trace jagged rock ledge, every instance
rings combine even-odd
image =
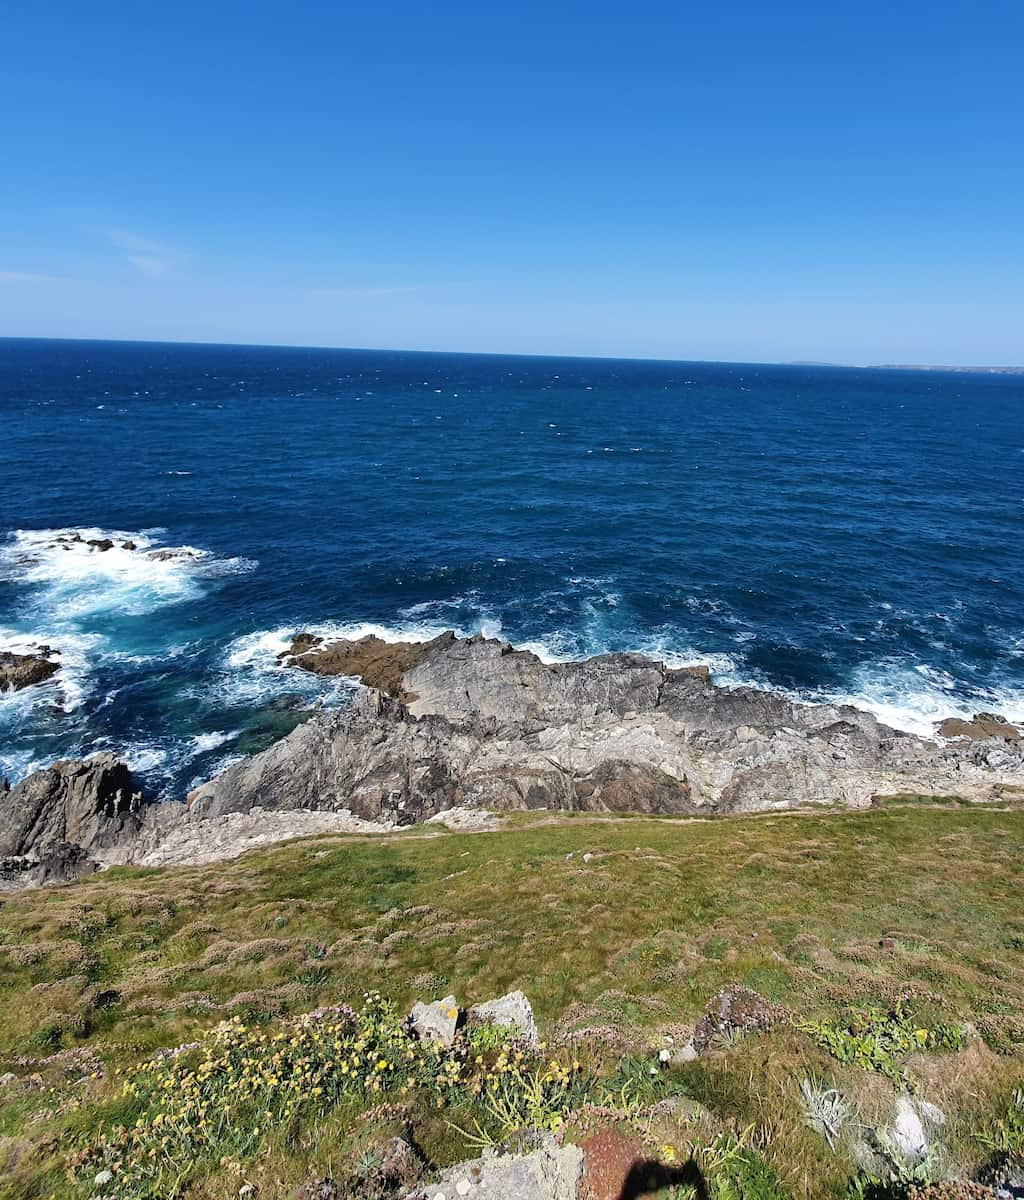
[[[376,832],[427,820],[446,811],[550,809],[663,814],[754,811],[820,805],[869,806],[874,796],[901,793],[955,795],[966,801],[996,801],[1007,788],[1024,788],[1024,746],[1012,728],[992,719],[951,742],[931,741],[897,732],[854,707],[798,704],[772,692],[717,687],[705,668],[673,669],[638,654],[608,654],[582,662],[548,664],[499,640],[446,634],[429,642],[386,644],[375,638],[326,644],[307,635],[298,637],[285,661],[303,669],[363,676],[352,706],[315,717],[266,750],[236,764],[192,793],[187,803],[144,804],[126,768],[108,755],[57,765],[30,777],[0,799],[0,850],[11,885],[77,875],[110,863],[197,862],[226,857],[257,844],[318,832]]]
[[[21,654],[6,650],[0,650],[0,693],[7,691],[15,691],[47,681],[60,669],[60,664],[51,660],[60,653],[47,645],[39,645],[33,652]]]

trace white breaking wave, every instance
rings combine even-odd
[[[44,627],[30,634],[10,628],[0,627],[0,649],[17,654],[35,654],[42,646],[51,646],[51,652],[46,656],[49,661],[59,664],[60,670],[43,685],[26,688],[19,691],[0,692],[0,731],[12,729],[34,709],[56,705],[68,712],[81,707],[89,691],[90,662],[97,649],[103,645],[104,639],[96,634],[73,632],[66,629]]]
[[[219,731],[194,736],[191,741],[192,754],[188,757],[196,757],[214,750],[238,737],[238,731]]]
[[[793,696],[804,701],[852,704],[873,713],[879,720],[893,728],[926,737],[935,737],[937,723],[949,717],[969,719],[979,711],[996,712],[1015,724],[1024,723],[1024,689],[1017,687],[968,688],[947,673],[922,664],[910,664],[894,659],[884,659],[858,668],[853,673],[849,687],[845,690]]]
[[[17,530],[0,549],[0,577],[32,589],[26,614],[63,625],[80,625],[101,614],[144,615],[167,605],[196,599],[204,593],[203,580],[251,570],[256,564],[243,558],[218,559],[212,552],[189,546],[167,547],[160,544],[156,530],[137,532],[115,531],[92,528]],[[114,543],[108,550],[89,543]]]
[[[161,540],[162,530],[127,531],[84,527],[15,531],[0,543],[0,580],[16,589],[7,627],[0,628],[0,649],[21,653],[36,652],[42,644],[52,647],[51,658],[61,669],[43,685],[0,694],[0,771],[16,779],[56,757],[23,748],[30,734],[52,719],[52,709],[79,716],[102,707],[105,700],[93,697],[95,670],[102,665],[143,664],[182,653],[188,648],[180,646],[148,655],[112,643],[111,618],[144,616],[163,607],[202,598],[215,578],[252,570],[256,563],[242,558],[219,558],[209,551],[189,546],[167,547]],[[90,753],[101,747],[95,740],[82,740],[82,727],[65,715],[51,732],[67,757]],[[168,750],[165,744],[146,743],[124,751],[135,770],[153,771],[167,761]],[[189,748],[174,746],[187,756]]]

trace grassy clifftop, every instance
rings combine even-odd
[[[269,1031],[320,1005],[361,1004],[364,992],[379,989],[403,1011],[413,1000],[453,993],[466,1004],[519,988],[528,994],[553,1048],[575,1029],[588,1031],[572,1052],[596,1078],[609,1079],[628,1059],[641,1080],[660,1046],[681,1044],[719,988],[742,984],[787,1009],[794,1021],[667,1070],[658,1081],[691,1105],[674,1134],[672,1157],[687,1154],[685,1121],[700,1113],[692,1138],[746,1133],[790,1195],[842,1195],[858,1164],[807,1125],[798,1085],[809,1078],[841,1087],[869,1117],[879,1116],[903,1085],[893,1076],[839,1060],[824,1039],[797,1027],[838,1020],[850,1006],[887,1008],[904,995],[922,1029],[969,1023],[984,1040],[907,1059],[913,1088],[945,1109],[947,1166],[975,1167],[990,1153],[985,1142],[1024,1071],[1024,916],[1018,890],[1024,847],[1024,811],[909,804],[879,810],[693,820],[520,817],[498,834],[408,833],[384,838],[324,838],[278,846],[230,863],[195,869],[115,870],[74,886],[6,895],[0,904],[0,1071],[15,1075],[0,1091],[0,1197],[120,1195],[116,1178],[101,1187],[68,1165],[118,1117],[123,1078],[157,1050],[197,1040],[226,1017]],[[179,1180],[182,1195],[236,1197],[247,1179],[261,1197],[292,1195],[310,1173],[328,1175],[369,1136],[351,1101],[338,1102],[307,1128],[269,1127],[233,1156],[209,1156]],[[474,1153],[464,1122],[406,1116],[420,1148],[438,1165]]]

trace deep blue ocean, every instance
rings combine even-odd
[[[276,697],[298,693],[324,704],[345,703],[347,686],[279,668],[275,656],[298,629],[423,637],[445,629],[496,634],[555,659],[633,648],[675,662],[710,662],[720,682],[752,682],[806,698],[850,698],[903,728],[927,732],[938,717],[984,709],[1024,718],[1024,377],[885,370],[186,345],[0,340],[0,649],[43,641],[62,651],[60,682],[0,697],[0,771],[13,779],[57,757],[112,748],[136,766],[151,791],[176,797],[251,745]],[[135,541],[135,551],[54,542],[75,532]],[[188,546],[196,556],[155,561],[150,550]]]

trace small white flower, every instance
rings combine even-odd
[[[659,1051],[659,1062],[664,1065],[668,1064],[671,1056],[670,1051],[666,1048],[664,1048]]]
[[[112,1181],[113,1177],[113,1173],[108,1169],[103,1169],[94,1177],[94,1183],[99,1186],[102,1186]]]

